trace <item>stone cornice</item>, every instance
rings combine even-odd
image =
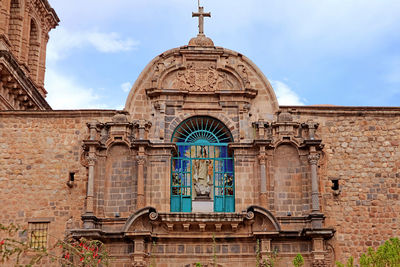
[[[46,118],[69,117],[75,118],[78,117],[113,117],[118,112],[115,110],[60,110],[38,111],[22,111],[24,110],[18,111],[11,110],[9,111],[0,111],[0,117],[13,117],[11,116],[20,117],[33,117]]]
[[[50,15],[52,19],[52,28],[55,28],[58,24],[60,21],[60,20],[57,14],[53,8],[51,6],[48,1],[49,0],[39,0],[45,8],[46,10]]]
[[[45,99],[39,92],[38,89],[34,83],[26,74],[21,68],[17,61],[12,54],[8,51],[0,50],[0,64],[2,64],[9,73],[16,81],[19,85],[18,89],[22,89],[38,109],[43,110],[51,110],[50,106]]]
[[[400,107],[384,107],[362,106],[280,106],[280,111],[289,111],[293,115],[304,115],[337,116],[400,116]]]

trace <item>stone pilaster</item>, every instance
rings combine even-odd
[[[311,168],[311,172],[312,192],[312,213],[319,212],[320,208],[319,199],[318,177],[317,172],[317,164],[320,157],[318,153],[313,153],[308,156],[309,163]]]
[[[133,260],[132,266],[142,267],[146,266],[145,257],[146,257],[145,242],[143,238],[139,237],[134,240],[134,252],[132,256]]]
[[[265,148],[264,151],[258,157],[259,162],[260,166],[260,202],[261,206],[266,207],[267,205],[267,184],[266,165],[266,161]]]
[[[312,239],[313,247],[312,255],[313,257],[312,262],[312,266],[315,267],[326,267],[327,265],[325,259],[325,253],[326,253],[324,249],[324,239],[322,238],[314,238]]]
[[[267,239],[263,238],[260,243],[261,249],[260,248],[261,258],[262,260],[266,260],[268,259],[268,255],[272,252],[271,247],[271,239]]]
[[[137,156],[138,170],[138,175],[137,194],[137,210],[141,209],[145,207],[145,203],[144,186],[144,166],[146,158],[144,155],[144,151],[140,151],[143,149],[143,150],[145,149],[141,147],[139,150],[139,155]]]

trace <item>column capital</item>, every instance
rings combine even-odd
[[[136,157],[138,158],[137,159],[138,165],[144,165],[144,164],[146,160],[146,156],[140,155]]]
[[[265,154],[260,154],[259,156],[258,154],[258,159],[260,163],[261,164],[265,164],[265,159],[266,161],[267,157]]]
[[[316,165],[318,162],[320,158],[320,155],[317,153],[313,154],[311,154],[308,156],[308,160],[311,165]]]

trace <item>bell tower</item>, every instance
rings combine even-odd
[[[51,108],[45,99],[47,92],[44,88],[45,67],[46,57],[46,49],[50,30],[56,27],[60,21],[56,13],[47,0],[2,0],[0,3],[0,110],[50,110]]]

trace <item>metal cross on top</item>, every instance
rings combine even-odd
[[[204,13],[204,7],[201,7],[200,4],[200,0],[198,0],[198,12],[192,12],[192,17],[199,17],[199,23],[198,27],[199,29],[199,33],[200,35],[204,35],[204,17],[211,17],[211,13]]]

